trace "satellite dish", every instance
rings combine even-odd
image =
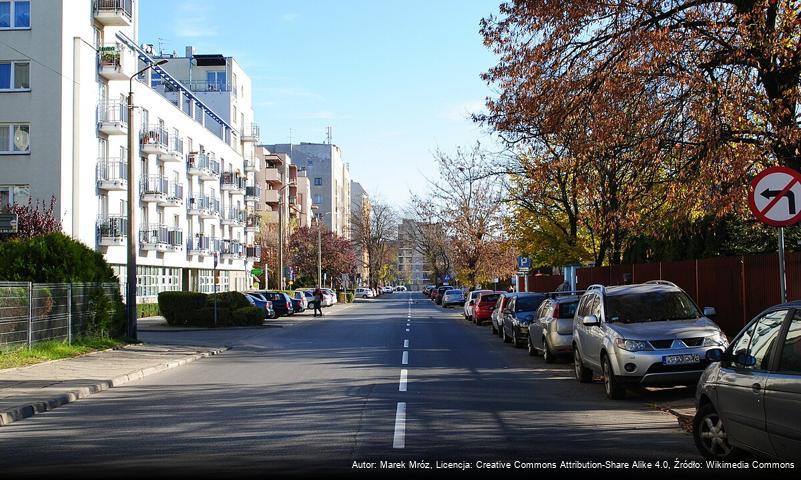
[[[29,133],[19,128],[15,130],[14,140],[14,144],[16,149],[20,151],[28,151],[30,144],[30,137]]]

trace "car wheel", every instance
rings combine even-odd
[[[585,367],[580,354],[578,348],[574,348],[574,370],[576,378],[580,383],[590,383],[592,380],[592,370]]]
[[[543,344],[543,359],[547,364],[551,364],[555,362],[555,357],[548,344],[544,336],[542,340]]]
[[[735,447],[730,445],[723,421],[715,409],[713,403],[707,403],[697,411],[693,421],[693,436],[697,448],[704,458],[708,460],[724,460],[729,461],[738,459],[743,456],[743,452]]]
[[[527,343],[528,349],[528,354],[531,356],[537,356],[538,353],[536,349],[533,345],[531,338],[530,337]]]
[[[623,400],[626,396],[626,389],[620,382],[614,372],[612,367],[611,362],[607,356],[603,356],[602,361],[602,366],[604,377],[604,385],[606,394],[609,399],[616,400]]]

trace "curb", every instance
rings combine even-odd
[[[198,354],[185,358],[138,370],[107,380],[100,380],[93,384],[66,392],[42,401],[22,405],[0,412],[0,427],[8,425],[12,423],[32,416],[38,413],[45,412],[105,390],[123,385],[135,380],[164,371],[179,367],[203,358],[216,355],[227,351],[231,347],[225,347]]]

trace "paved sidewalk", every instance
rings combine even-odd
[[[73,358],[48,362],[20,368],[0,370],[0,426],[6,425],[104,390],[166,370],[178,367],[193,361],[223,352],[227,348],[214,348],[179,346],[145,345],[130,345],[120,349],[101,351]]]

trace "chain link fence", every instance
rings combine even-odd
[[[71,342],[73,337],[85,334],[91,328],[104,328],[102,322],[98,324],[99,315],[109,319],[123,312],[116,310],[124,308],[119,302],[113,300],[119,296],[119,284],[115,283],[93,284],[95,283],[52,284],[0,282],[0,350],[5,350],[49,340],[59,340]]]

